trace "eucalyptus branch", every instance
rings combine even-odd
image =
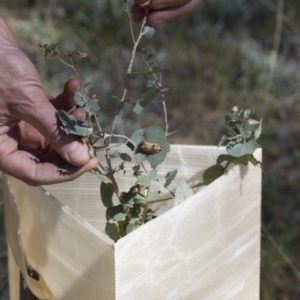
[[[143,35],[143,30],[146,23],[148,12],[148,10],[146,10],[145,13],[140,30],[138,37],[134,44],[131,55],[127,71],[127,74],[130,74],[132,71],[133,63],[136,55],[136,51],[140,41]],[[124,102],[126,98],[128,90],[128,78],[126,78],[125,86],[122,97],[119,103],[116,115],[115,116],[111,129],[110,134],[114,134],[113,133],[115,130],[116,124],[120,114],[120,112],[124,104]],[[109,142],[110,144],[110,139]]]
[[[152,204],[156,203],[163,202],[171,200],[173,200],[173,198],[162,198],[164,199],[152,200],[147,202],[147,204]]]
[[[125,6],[128,19],[130,30],[133,43],[134,44],[136,43],[134,34],[133,29],[132,22],[130,14],[130,11],[127,1],[124,1],[124,4]]]
[[[146,203],[146,205],[145,205],[141,221],[142,226],[144,224],[147,216],[148,206],[150,204]]]
[[[122,138],[126,140],[126,143],[124,144],[131,143],[132,145],[136,145],[135,144],[131,139],[124,135],[112,134],[105,134],[104,136],[104,140],[108,138],[116,137],[117,138]]]
[[[165,128],[165,132],[167,135],[169,127],[168,124],[168,117],[166,103],[164,100],[162,103],[164,114]],[[155,80],[155,86],[158,88],[162,87],[162,75],[160,71],[159,74],[160,79],[159,80],[154,72],[152,75]],[[153,71],[153,70],[151,66],[148,61],[144,58],[144,56],[139,53],[137,53],[147,65],[149,69],[149,71]]]

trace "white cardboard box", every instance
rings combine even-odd
[[[46,187],[32,187],[12,177],[6,177],[5,191],[5,208],[6,226],[10,257],[10,300],[19,300],[18,291],[18,268],[20,268],[30,288],[39,299],[76,300],[194,300],[259,299],[260,242],[261,208],[261,169],[250,164],[248,167],[237,166],[208,186],[203,188],[185,202],[169,210],[171,203],[159,208],[160,212],[168,211],[115,243],[102,233],[105,223],[105,209],[101,204],[99,189],[100,183],[96,176],[87,174],[72,182]],[[178,175],[171,187],[172,189],[182,178],[191,184],[201,181],[201,175],[206,168],[214,164],[218,155],[225,152],[224,148],[197,146],[178,146],[172,147],[166,162],[158,168],[163,173],[178,168]],[[40,277],[38,281],[28,276],[26,270],[29,265],[36,270]],[[130,178],[120,188],[126,192],[132,183]],[[261,160],[261,149],[255,152],[256,159]]]

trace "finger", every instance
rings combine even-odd
[[[78,177],[84,173],[96,167],[98,163],[98,158],[93,158],[86,164],[80,167],[75,167],[71,166],[69,172],[63,173],[58,170],[58,168],[61,164],[62,161],[56,153],[52,156],[46,155],[39,159],[31,153],[26,151],[18,150],[18,142],[10,133],[0,137],[0,162],[1,170],[7,174],[11,175],[25,182],[30,185],[36,186],[38,185],[53,184],[72,180]],[[44,161],[43,158],[46,158],[50,160]]]
[[[135,3],[142,7],[146,7],[150,5],[150,0],[134,0]]]
[[[68,111],[73,108],[76,104],[74,98],[74,94],[79,91],[81,87],[80,84],[79,80],[75,78],[69,80],[65,83],[63,93],[62,93],[58,96],[56,98],[50,99],[50,101],[54,107],[58,110],[63,110]]]
[[[142,22],[143,19],[145,15],[145,10],[143,8],[136,4],[134,4],[131,9],[132,17],[134,22],[138,23]]]
[[[17,134],[19,137],[19,141],[20,147],[21,145],[29,148],[34,149],[39,153],[43,152],[49,145],[48,141],[45,138],[38,130],[31,125],[25,122],[22,121],[13,129],[19,132]]]
[[[150,3],[151,9],[147,17],[147,24],[151,26],[156,26],[163,23],[167,21],[171,21],[179,18],[183,15],[191,11],[200,4],[203,0],[193,0],[181,2],[184,5],[176,6],[172,5],[177,4],[181,1],[175,0],[170,3],[164,2],[162,3],[158,0]],[[145,13],[143,8],[136,4],[132,8],[133,21],[137,22],[141,22],[143,18]],[[159,10],[159,7],[164,8]]]
[[[191,2],[191,0],[155,0],[151,0],[149,5],[150,9],[155,10],[167,8],[176,7],[182,6],[188,3],[189,2]]]
[[[63,92],[58,96],[55,98],[49,99],[49,100],[54,107],[58,110],[64,110],[68,112],[75,107],[76,107],[76,103],[74,99],[74,94],[79,91],[80,91],[81,85],[79,80],[75,78],[68,80],[65,84]],[[81,108],[77,108],[73,110],[72,111],[72,113],[78,120],[83,121],[86,119],[86,114]]]
[[[95,157],[90,160],[84,165],[80,167],[70,166],[69,172],[62,172],[57,169],[61,166],[61,161],[46,162],[42,162],[33,155],[28,152],[17,150],[7,157],[5,162],[3,162],[1,166],[4,172],[17,178],[25,182],[30,185],[36,186],[41,185],[52,184],[69,181],[74,179],[78,177],[88,171],[96,167],[98,163],[98,159]],[[19,168],[22,163],[22,169]]]
[[[183,15],[191,11],[196,7],[203,1],[201,0],[191,0],[184,4],[185,5],[170,8],[155,10],[150,11],[148,15],[147,20],[148,25],[152,26],[156,26],[163,23],[167,21],[171,21],[179,18]]]
[[[76,166],[82,166],[87,163],[90,159],[87,146],[81,142],[79,138],[66,134],[61,128],[61,123],[58,117],[57,112],[46,96],[36,70],[32,64],[22,52],[17,53],[19,60],[24,63],[15,71],[17,79],[10,85],[10,90],[13,91],[15,96],[11,105],[10,116],[18,120],[22,120],[30,124],[37,129],[47,140],[54,149],[68,162]],[[24,68],[26,65],[26,71]]]
[[[1,44],[7,44],[7,42],[18,48],[19,48],[18,44],[12,33],[8,27],[5,21],[0,16],[0,37],[2,37],[3,41],[2,39]]]

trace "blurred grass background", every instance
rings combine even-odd
[[[223,118],[232,106],[255,107],[257,119],[263,118],[263,131],[261,142],[264,152],[264,168],[262,218],[264,225],[296,268],[300,269],[300,74],[300,2],[296,0],[230,0],[205,0],[199,9],[177,21],[158,27],[154,39],[142,41],[145,48],[149,43],[154,50],[159,63],[169,66],[163,77],[163,83],[172,87],[168,93],[168,106],[170,131],[179,129],[178,133],[170,138],[172,143],[216,145],[224,132]],[[109,125],[116,108],[116,101],[109,94],[121,95],[124,83],[122,74],[126,71],[131,43],[126,19],[122,15],[121,0],[73,0],[56,0],[48,1],[30,0],[3,0],[0,5],[0,16],[5,18],[23,50],[35,64],[40,74],[47,94],[57,95],[61,90],[65,81],[74,75],[57,62],[50,59],[46,61],[38,44],[59,42],[66,51],[80,50],[89,54],[88,59],[75,61],[85,82],[94,81],[93,86],[100,99],[101,112],[100,121]],[[264,231],[262,237],[261,284],[261,299],[266,300],[300,299],[300,278],[274,247]],[[123,120],[118,125],[118,132],[128,134],[140,127],[151,124],[163,124],[160,106],[150,106],[139,117],[131,113],[131,107],[123,111]],[[3,204],[0,198],[0,300],[8,300],[7,289],[6,254],[3,220]],[[146,82],[141,79],[131,81],[131,95],[136,95],[144,90]]]

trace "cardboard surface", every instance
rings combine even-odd
[[[102,233],[105,222],[105,211],[101,203],[99,189],[100,181],[94,176],[87,174],[70,183],[46,187],[59,201],[42,188],[31,187],[13,178],[9,178],[7,182],[10,192],[5,199],[6,217],[13,221],[6,223],[11,249],[20,268],[31,266],[40,274],[40,281],[35,283],[31,277],[28,283],[33,292],[39,293],[41,288],[45,293],[41,299],[78,300],[106,300],[196,299],[234,299],[241,300],[246,299],[259,300],[260,226],[261,168],[250,165],[246,167],[237,166],[207,187],[203,188],[185,202],[164,213],[172,205],[171,201],[159,209],[162,215],[114,244],[107,236]],[[161,170],[162,175],[176,167],[179,171],[171,189],[183,178],[192,184],[201,181],[201,175],[206,168],[214,164],[217,156],[224,152],[224,148],[189,146],[174,146]],[[127,191],[133,182],[125,182],[120,189]],[[256,150],[256,157],[261,160],[261,150]]]

